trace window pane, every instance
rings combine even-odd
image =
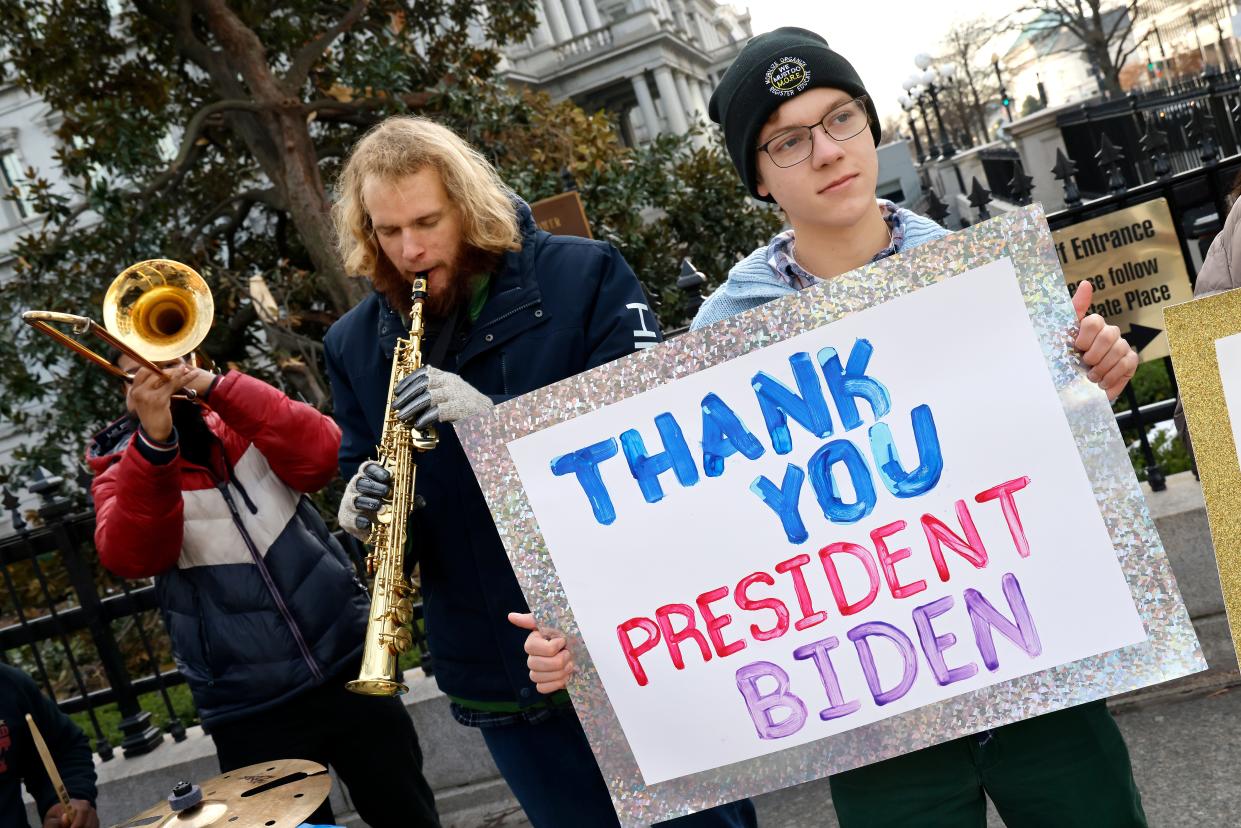
[[[3,176],[4,182],[5,195],[12,191],[25,177],[15,152],[7,151],[0,154],[0,172]],[[13,203],[20,218],[27,218],[32,212],[24,198],[20,197]]]

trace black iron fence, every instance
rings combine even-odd
[[[161,619],[152,582],[127,582],[101,569],[93,544],[95,517],[90,507],[82,508],[60,492],[64,481],[37,471],[29,489],[41,502],[31,515],[20,512],[16,495],[6,489],[3,500],[16,533],[0,540],[0,659],[29,673],[65,713],[85,713],[98,755],[108,761],[115,754],[100,712],[111,704],[120,712],[121,748],[126,758],[150,752],[163,741],[164,733],[152,725],[150,712],[142,709],[140,697],[154,692],[167,717],[166,732],[179,742],[185,738],[185,725],[168,691],[186,680],[173,665],[170,643]],[[430,660],[421,626],[422,607],[417,603],[411,628],[422,671],[431,674]],[[362,575],[365,550],[359,541],[340,531],[336,535]]]
[[[1112,101],[1089,103],[1056,116],[1069,158],[1079,166],[1078,185],[1088,199],[1115,191],[1118,175],[1130,187],[1198,168],[1205,158],[1231,157],[1241,152],[1241,75],[1212,73],[1171,85],[1135,92]],[[1108,171],[1090,163],[1104,147],[1105,141],[1113,146],[1125,160]]]
[[[1163,197],[1168,203],[1191,284],[1196,283],[1197,267],[1229,212],[1229,194],[1241,173],[1241,144],[1237,140],[1238,125],[1231,122],[1241,115],[1241,104],[1232,104],[1230,125],[1222,129],[1212,114],[1238,92],[1235,77],[1226,85],[1183,103],[1194,126],[1187,144],[1171,141],[1159,122],[1147,119],[1138,143],[1136,160],[1113,140],[1113,128],[1083,133],[1077,140],[1079,154],[1084,141],[1097,148],[1082,163],[1059,152],[1052,172],[1062,187],[1066,208],[1046,216],[1053,230]],[[1172,388],[1172,397],[1140,407],[1132,382],[1124,391],[1129,410],[1117,413],[1118,427],[1136,435],[1147,481],[1156,492],[1165,488],[1165,476],[1150,445],[1148,428],[1172,418],[1175,407],[1176,382],[1170,358],[1163,359]],[[1001,190],[1008,204],[1025,205],[1039,197],[1019,160],[1011,162],[1012,177],[998,188],[973,178],[968,197],[976,221],[988,219],[996,208],[996,188]],[[1140,110],[1143,100],[1134,98],[1089,107],[1078,113],[1084,124],[1097,126],[1119,116],[1110,113],[1123,103],[1129,112]],[[923,207],[927,215],[943,225],[951,211],[933,190],[928,191]],[[1190,97],[1191,85],[1173,90],[1175,96]],[[1231,147],[1232,153],[1223,157],[1220,146]],[[1187,153],[1197,161],[1191,166],[1186,162]],[[966,226],[972,217],[962,216],[962,226]],[[1125,120],[1125,129],[1140,121]],[[1101,189],[1102,193],[1091,197],[1093,189]]]

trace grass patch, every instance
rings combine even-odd
[[[199,722],[195,705],[188,687],[184,683],[167,688],[170,701],[183,726],[188,727]],[[105,736],[114,747],[119,748],[124,738],[120,726],[122,715],[114,703],[95,708],[95,715]],[[141,709],[151,713],[151,725],[166,733],[169,720],[168,713],[159,692],[144,693],[138,700]],[[96,732],[86,711],[70,714],[70,718],[85,732],[92,742],[96,742]]]

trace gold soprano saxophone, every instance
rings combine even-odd
[[[390,494],[381,507],[368,540],[372,547],[367,559],[368,573],[374,576],[371,611],[365,638],[359,678],[346,684],[350,691],[366,695],[390,696],[406,692],[398,666],[398,657],[412,646],[410,628],[415,589],[404,576],[404,554],[409,516],[413,508],[416,465],[413,452],[433,449],[439,441],[434,426],[421,431],[402,424],[391,405],[396,386],[421,366],[422,310],[427,293],[426,278],[415,278],[413,282],[413,303],[409,336],[398,340],[395,346],[378,462],[392,474]]]

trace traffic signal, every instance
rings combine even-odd
[[[1011,103],[1011,99],[1008,95],[1004,95],[1002,99],[1002,106],[1008,107]]]

